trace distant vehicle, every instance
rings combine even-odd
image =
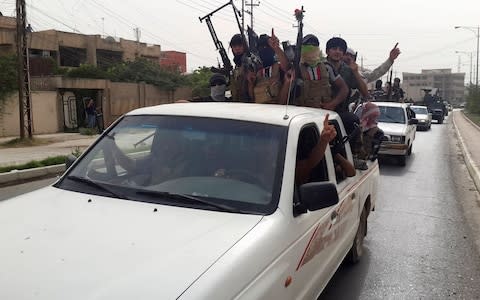
[[[396,156],[400,165],[405,167],[407,157],[411,155],[412,151],[413,143],[416,133],[416,125],[419,121],[414,118],[414,114],[409,104],[392,102],[374,102],[380,108],[380,116],[378,120],[378,127],[384,131],[385,138],[380,147],[379,155]]]
[[[442,124],[444,120],[445,115],[443,110],[439,108],[434,108],[436,109],[432,109],[431,113],[432,115],[432,119],[437,121],[438,124]]]
[[[429,130],[431,128],[432,114],[429,112],[427,107],[425,106],[411,105],[410,108],[414,111],[415,115],[415,118],[418,120],[417,129]]]

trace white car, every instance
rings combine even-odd
[[[300,185],[295,181],[296,160],[308,159],[319,138],[326,113],[330,113],[330,123],[336,127],[338,134],[331,148],[354,164],[349,144],[340,144],[346,134],[338,114],[324,110],[261,104],[229,103],[183,103],[163,105],[138,109],[120,118],[79,158],[54,185],[34,192],[0,202],[0,299],[83,299],[289,299],[316,299],[345,257],[357,262],[362,253],[362,244],[367,231],[367,217],[375,205],[379,171],[377,162],[369,162],[369,168],[351,177],[340,177],[330,147],[311,173],[307,183]]]
[[[431,127],[432,118],[432,114],[427,110],[429,109],[425,106],[411,105],[410,107],[413,111],[415,114],[415,119],[417,119],[418,120],[417,129],[429,130]]]

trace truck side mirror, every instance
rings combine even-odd
[[[338,203],[339,201],[337,190],[335,184],[330,182],[310,182],[312,183],[307,183],[300,186],[300,197],[301,201],[306,207],[310,211],[315,211],[324,208],[332,206]]]
[[[409,120],[408,124],[410,125],[414,125],[418,124],[418,119],[413,118]]]

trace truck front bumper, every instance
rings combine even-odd
[[[383,155],[396,155],[400,156],[402,155],[406,155],[408,150],[408,145],[404,144],[399,144],[389,143],[387,144],[381,144],[380,149],[378,154]]]

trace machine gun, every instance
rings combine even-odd
[[[223,66],[222,68],[211,68],[212,72],[221,73],[227,77],[227,80],[229,83],[232,75],[233,67],[225,49],[221,41],[219,40],[212,23],[211,18],[214,14],[225,7],[229,5],[233,5],[234,11],[235,15],[237,15],[236,9],[234,5],[232,0],[227,3],[203,17],[199,18],[200,22],[205,20],[208,28],[211,35],[216,48],[219,52],[222,60]]]
[[[239,18],[240,12],[233,3],[233,0],[230,1],[203,17],[199,17],[200,23],[205,19],[216,48],[219,52],[222,58],[223,68],[218,69],[216,68],[212,68],[212,72],[218,72],[222,73],[227,77],[229,82],[232,75],[233,67],[225,49],[221,41],[219,40],[212,23],[211,18],[214,14],[230,4],[232,6],[239,30],[243,40],[247,40],[241,26]],[[249,26],[247,30],[248,34],[248,45],[246,45],[245,54],[242,60],[242,65],[247,69],[256,72],[261,67],[262,63],[260,59],[256,45],[258,44],[258,36]]]
[[[262,68],[262,62],[259,55],[258,50],[258,41],[259,39],[257,34],[253,30],[253,29],[248,26],[247,28],[248,42],[248,49],[246,49],[246,52],[242,61],[243,66],[248,70],[255,73]]]

